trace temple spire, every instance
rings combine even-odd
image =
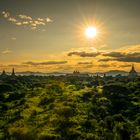
[[[6,75],[6,73],[4,69],[2,72],[2,75]]]
[[[137,73],[135,69],[134,64],[132,64],[132,67],[129,73],[128,77],[131,79],[135,79],[137,77]]]
[[[2,77],[8,76],[7,75],[5,71],[4,69],[1,74]]]
[[[132,64],[132,71],[135,71],[134,64]]]
[[[10,75],[15,76],[15,71],[13,67],[12,72],[12,74]]]

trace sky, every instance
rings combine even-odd
[[[140,7],[139,9],[140,0],[0,0],[0,72],[4,69],[9,72],[14,67],[18,71],[29,71],[52,72],[71,72],[75,70],[78,70],[82,72],[90,72],[114,70],[124,70],[129,71],[133,63],[138,71],[140,71],[140,21]],[[85,36],[85,31],[88,26],[94,26],[97,30],[97,34],[95,38],[90,39]]]

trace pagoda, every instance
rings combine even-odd
[[[128,78],[133,79],[135,79],[138,75],[135,69],[134,65],[132,65],[132,67],[129,73]]]
[[[15,71],[13,67],[12,71],[11,76],[15,76]]]

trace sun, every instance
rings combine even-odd
[[[85,33],[86,37],[91,39],[96,37],[97,35],[97,28],[95,27],[90,26],[86,28]]]

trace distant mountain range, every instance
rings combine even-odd
[[[44,76],[49,76],[54,75],[55,76],[66,75],[67,73],[67,72],[52,72],[48,73],[42,72],[35,72],[29,71],[26,71],[22,72],[16,72],[16,75],[24,75],[29,76],[29,75]],[[105,74],[108,76],[115,76],[121,74],[122,76],[126,76],[130,73],[129,72],[121,70],[109,70],[111,71],[103,72],[94,72],[96,73],[88,72],[80,72],[86,74],[93,75],[93,76],[98,74],[99,76],[103,76]],[[12,73],[8,72],[6,73],[9,75]],[[72,73],[73,72],[69,72],[68,73]],[[140,73],[137,74],[140,75]]]
[[[126,76],[130,73],[122,70],[111,70],[104,73],[109,76],[115,76],[120,74],[124,76]]]
[[[115,76],[120,74],[124,76],[127,76],[129,72],[121,70],[109,70],[111,71],[103,72],[97,72],[93,73],[89,72],[82,72],[90,75],[98,75],[96,74],[101,75],[107,74],[105,75],[109,76]],[[68,74],[65,72],[49,72],[51,73],[38,72],[26,71],[24,72],[18,72],[15,74],[20,75],[35,75],[42,76],[55,75],[56,76]]]

